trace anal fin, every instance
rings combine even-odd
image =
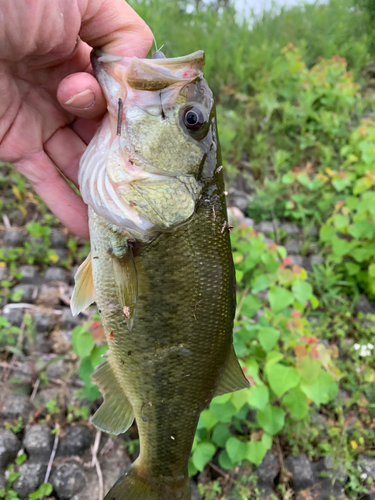
[[[244,374],[240,366],[233,348],[233,346],[229,355],[226,361],[223,372],[214,396],[217,396],[232,392],[249,387],[249,383]]]
[[[77,315],[89,306],[91,303],[95,301],[95,294],[93,281],[91,253],[90,253],[83,263],[79,267],[75,276],[75,285],[71,299],[71,309],[73,316]]]
[[[91,378],[93,382],[98,385],[105,401],[91,418],[91,423],[100,430],[117,435],[125,432],[131,425],[134,419],[133,409],[130,403],[120,385],[114,373],[108,358],[97,366]]]

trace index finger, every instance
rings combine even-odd
[[[99,47],[105,52],[117,55],[144,58],[150,49],[153,41],[153,36],[151,30],[147,25],[129,5],[123,0],[86,0],[86,8],[82,14],[82,22],[81,26],[80,37],[92,47]]]

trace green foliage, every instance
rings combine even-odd
[[[235,349],[251,387],[246,389],[214,398],[208,409],[203,411],[199,422],[190,465],[190,474],[200,471],[219,449],[219,464],[227,470],[245,460],[255,464],[260,464],[267,450],[271,448],[273,437],[282,431],[287,420],[308,422],[309,409],[314,405],[319,406],[333,400],[337,394],[339,373],[330,359],[336,354],[312,335],[312,327],[305,317],[308,313],[318,307],[318,301],[314,295],[312,287],[307,281],[306,271],[299,266],[291,265],[284,248],[264,241],[264,237],[245,227],[239,227],[233,233],[233,253],[236,266],[237,283],[240,293],[235,324],[234,343]],[[253,316],[261,306],[263,315]]]
[[[102,355],[107,351],[108,347],[107,345],[102,345],[96,346],[92,331],[89,329],[93,325],[91,321],[85,324],[75,327],[72,333],[72,345],[74,353],[80,358],[79,369],[79,374],[84,383],[84,396],[91,401],[94,401],[101,396],[100,392],[97,386],[91,382],[91,374],[93,373],[94,369],[102,360]]]
[[[23,424],[22,417],[18,417],[17,421],[13,424],[9,422],[5,422],[4,425],[4,426],[6,430],[10,430],[15,434],[19,433],[23,427]]]

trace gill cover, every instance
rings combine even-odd
[[[92,64],[107,100],[108,112],[80,161],[79,182],[83,200],[98,214],[116,225],[126,229],[139,238],[160,231],[173,229],[186,221],[193,215],[202,187],[199,174],[212,142],[207,136],[212,118],[213,100],[212,93],[203,77],[204,53],[200,51],[185,57],[170,59],[150,59],[124,58],[105,54],[94,48],[92,55]]]

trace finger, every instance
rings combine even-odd
[[[55,166],[44,152],[38,152],[15,163],[14,166],[19,171],[30,181],[37,194],[44,200],[51,210],[68,228],[81,237],[88,239],[89,237],[87,207],[82,200],[67,183],[63,177],[58,172]]]
[[[88,73],[81,72],[69,75],[60,82],[57,91],[57,98],[61,106],[67,111],[83,118],[90,119],[100,118],[106,112],[106,102],[102,93],[99,83],[93,76]]]
[[[81,138],[86,145],[90,142],[100,124],[100,121],[88,120],[81,118],[77,118],[70,126],[73,131]]]
[[[150,49],[153,41],[152,32],[146,24],[124,0],[93,0],[88,2],[86,11],[82,14],[82,25],[80,35],[83,40],[93,47],[101,47],[104,52],[118,55],[127,56],[145,57]]]
[[[66,177],[78,187],[78,171],[80,159],[87,145],[82,140],[70,127],[65,127],[57,130],[48,140],[44,145],[44,150],[52,161]]]

